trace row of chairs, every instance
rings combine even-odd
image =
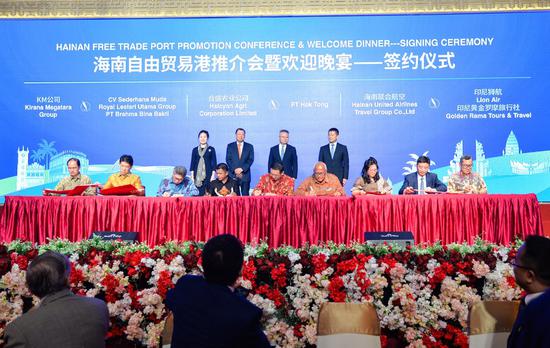
[[[369,347],[376,348],[381,347],[380,337],[381,333],[380,324],[375,307],[369,303],[358,304],[350,303],[323,303],[319,312],[317,331],[318,337],[317,348],[335,348],[346,347],[350,348]],[[496,348],[505,347],[508,336],[512,329],[519,307],[519,301],[484,301],[476,304],[471,308],[469,316],[469,346],[473,348]],[[168,317],[162,338],[162,348],[169,348],[173,327],[172,316]]]

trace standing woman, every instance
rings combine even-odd
[[[361,176],[356,180],[352,189],[351,188],[352,195],[360,195],[369,193],[373,193],[386,194],[391,193],[392,187],[387,180],[386,180],[379,174],[379,170],[377,161],[374,157],[369,157],[365,162],[362,171]]]
[[[200,196],[204,196],[208,188],[210,181],[214,180],[216,172],[215,171],[217,164],[216,152],[214,147],[208,145],[209,133],[205,130],[201,130],[198,135],[199,145],[192,150],[192,153],[190,169],[190,174],[196,187],[198,188]]]

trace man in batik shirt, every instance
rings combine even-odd
[[[319,162],[315,164],[313,175],[306,178],[296,190],[296,195],[307,196],[346,196],[345,192],[337,176],[327,172],[327,168],[326,164],[322,162]]]
[[[56,191],[67,191],[75,189],[78,186],[89,185],[93,184],[91,180],[87,175],[81,174],[80,169],[81,166],[79,158],[70,158],[67,162],[68,171],[70,175],[61,179],[54,189]],[[88,187],[81,195],[87,196],[91,196],[96,195],[96,187]],[[43,195],[57,195],[59,194],[49,193],[47,194],[44,190]]]
[[[157,193],[157,197],[184,197],[197,196],[199,193],[199,191],[194,184],[190,177],[186,177],[187,171],[184,166],[176,166],[173,171],[172,177],[163,179],[160,184]]]
[[[478,194],[487,194],[487,188],[483,178],[479,174],[472,172],[473,161],[471,156],[465,155],[460,158],[460,171],[451,175],[448,184],[448,192],[453,193]]]
[[[292,195],[294,190],[294,179],[284,174],[284,169],[283,165],[279,162],[274,162],[271,166],[269,174],[266,174],[261,177],[260,180],[254,189],[252,194],[255,196],[285,196]]]

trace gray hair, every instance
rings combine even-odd
[[[185,178],[187,173],[187,169],[183,166],[177,166],[175,167],[174,168],[173,173],[179,175],[183,176]]]
[[[320,161],[318,162],[314,165],[314,170],[315,172],[315,168],[320,167],[321,167],[326,171],[328,170],[327,167],[326,163]]]

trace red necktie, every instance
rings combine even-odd
[[[242,143],[237,142],[239,143],[237,143],[238,149],[238,158],[241,159],[242,151]]]

